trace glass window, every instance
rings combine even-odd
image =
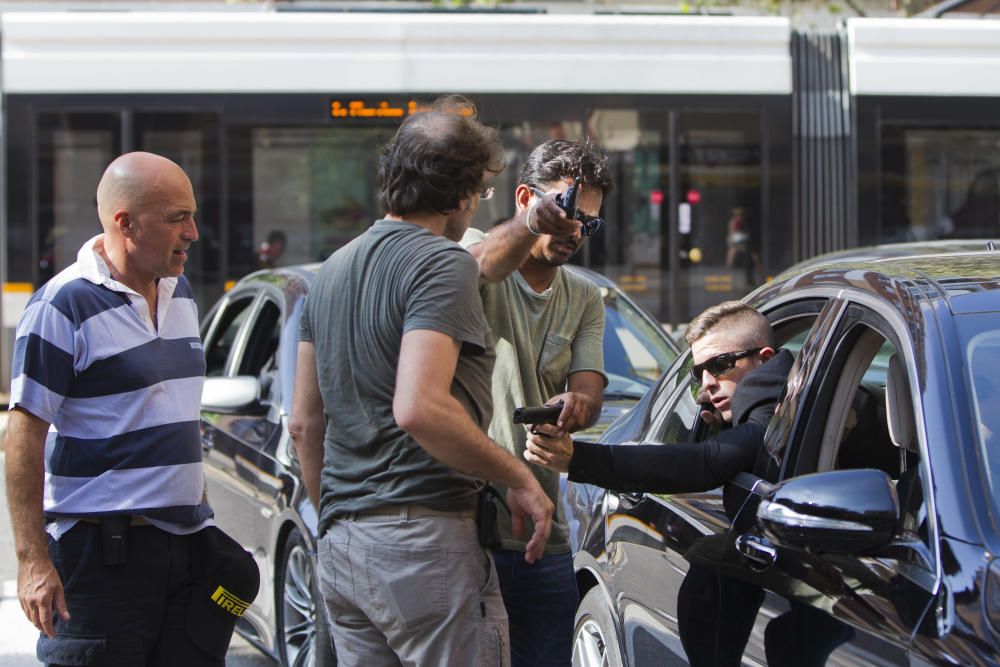
[[[882,160],[883,164],[882,185],[883,196],[881,241],[888,242],[945,238],[968,238],[997,237],[1000,227],[1000,129],[912,129],[889,126],[883,132]]]
[[[39,284],[74,262],[82,244],[101,231],[96,205],[96,188],[105,168],[118,151],[119,137],[117,117],[111,114],[71,114],[39,113],[39,178],[38,207],[39,214],[38,239],[38,272]]]
[[[206,366],[206,376],[225,376],[228,360],[240,329],[250,313],[253,296],[247,296],[229,302],[219,316],[215,318],[217,324],[205,334],[213,337],[205,342]]]
[[[697,425],[700,409],[695,400],[698,391],[689,380],[692,359],[690,354],[672,378],[662,384],[661,391],[676,392],[676,400],[665,403],[664,409],[654,417],[646,439],[651,442],[667,443],[688,442]]]
[[[978,444],[986,470],[986,476],[990,487],[989,496],[1000,510],[1000,331],[996,327],[995,316],[989,315],[979,319],[980,327],[967,327],[974,333],[967,342],[966,359],[968,371],[972,381],[973,406]]]
[[[245,350],[237,371],[238,375],[246,375],[257,376],[266,371],[273,371],[277,366],[276,353],[279,345],[281,329],[280,322],[280,310],[274,302],[269,300],[264,302],[262,306],[248,338]]]
[[[233,130],[230,140],[233,148],[231,159],[232,185],[236,190],[231,198],[230,279],[260,268],[320,261],[364,231],[382,212],[376,201],[375,179],[379,150],[395,133],[394,127],[258,127]]]
[[[624,394],[640,398],[654,383],[677,357],[676,352],[662,328],[642,314],[636,306],[613,290],[602,288],[605,306],[605,318],[604,351],[605,369],[609,382],[606,393]]]
[[[704,110],[686,110],[675,114],[678,154],[671,157],[670,112],[629,109],[594,109],[587,117],[588,134],[608,153],[617,185],[603,208],[608,227],[588,243],[584,264],[611,277],[662,321],[683,322],[719,301],[744,295],[764,279],[761,254],[764,226],[761,215],[761,147],[759,114]],[[671,202],[672,159],[676,162],[678,201]],[[676,266],[676,283],[671,272],[671,264]],[[676,230],[669,228],[675,218]],[[678,247],[670,247],[673,238]]]

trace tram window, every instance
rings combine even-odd
[[[883,169],[883,201],[881,241],[887,242],[952,238],[996,238],[1000,232],[1000,160],[997,156],[997,149],[1000,145],[1000,130],[924,129],[890,127],[885,129],[882,147]]]
[[[110,114],[83,114],[43,113],[39,115],[38,208],[39,215],[37,268],[39,284],[74,262],[81,246],[90,238],[101,232],[97,217],[95,194],[98,182],[105,168],[117,151],[119,138],[117,117]]]
[[[258,268],[258,249],[273,230],[285,232],[286,245],[279,264],[287,265],[321,260],[363,232],[382,213],[376,202],[375,178],[379,148],[393,137],[394,127],[360,128],[356,127],[296,128],[258,127],[238,136],[236,141],[248,142],[250,146],[236,147],[249,150],[251,166],[248,183],[240,184],[250,190],[252,225],[236,230],[230,256],[231,269],[237,275]]]

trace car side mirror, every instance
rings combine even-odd
[[[769,500],[761,503],[757,512],[757,525],[774,544],[804,550],[842,555],[852,555],[871,551],[887,545],[893,538],[898,521],[899,509],[896,491],[888,475],[880,470],[864,469],[850,469],[805,475],[789,479],[777,485]]]
[[[235,376],[233,377],[209,377],[205,379],[203,388],[201,406],[202,410],[224,414],[264,414],[268,408],[260,400],[261,385],[258,378],[253,376]]]

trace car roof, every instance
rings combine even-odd
[[[881,295],[907,293],[911,298],[922,300],[943,299],[954,314],[1000,311],[1000,252],[984,249],[987,242],[965,242],[938,242],[890,245],[839,252],[801,263],[780,274],[773,282],[759,289],[749,297],[751,301],[769,298],[775,293],[810,285],[860,289]]]
[[[283,282],[293,277],[302,278],[311,283],[322,263],[315,263],[278,267],[270,269],[261,269],[241,278],[239,282],[241,284],[263,280],[270,282]],[[593,270],[578,265],[565,265],[567,269],[588,279],[599,286],[611,289],[617,289],[615,283],[605,276]]]

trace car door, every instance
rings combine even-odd
[[[799,391],[790,392],[772,422],[766,447],[784,454],[781,478],[834,470],[878,469],[890,477],[901,505],[896,537],[889,546],[866,555],[824,553],[814,548],[797,548],[770,541],[754,522],[755,502],[733,523],[741,528],[733,538],[734,547],[742,553],[742,565],[734,570],[736,576],[767,591],[744,657],[774,665],[906,665],[908,645],[930,606],[937,583],[933,532],[923,492],[929,478],[913,419],[914,399],[907,386],[917,372],[914,346],[901,323],[888,321],[876,304],[847,302],[826,344],[817,345],[813,373],[799,381]],[[905,410],[886,401],[886,394],[902,398]]]
[[[238,440],[227,435],[232,429],[232,422],[239,420],[240,415],[208,411],[203,408],[201,412],[201,436],[209,498],[216,515],[215,519],[218,525],[247,548],[252,549],[255,544],[252,516],[247,515],[248,499],[254,495],[253,482],[242,469],[248,453]],[[230,294],[223,298],[205,321],[202,335],[207,367],[206,380],[233,376],[245,344],[247,325],[253,318],[258,292],[254,289],[243,289]]]
[[[684,664],[696,650],[703,659],[706,652],[714,654],[718,625],[732,619],[754,619],[758,590],[733,584],[726,616],[701,614],[701,595],[718,577],[721,548],[731,526],[720,488],[701,493],[683,494],[637,494],[609,491],[605,497],[605,537],[607,571],[622,635],[622,650],[629,664]],[[647,443],[673,443],[701,441],[711,433],[699,417],[700,409],[695,400],[697,389],[690,380],[690,350],[658,387],[658,394],[641,440]],[[821,298],[786,305],[771,315],[779,340],[795,352],[827,302]],[[741,600],[746,610],[739,614],[732,608]]]

